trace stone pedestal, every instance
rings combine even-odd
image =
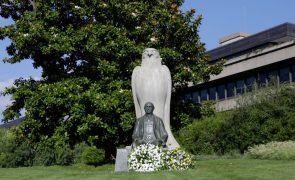
[[[128,155],[129,155],[131,151],[131,147],[130,146],[126,146],[128,147],[121,149],[117,149],[116,157],[115,168],[115,172],[128,172],[128,163],[127,165],[128,159]]]

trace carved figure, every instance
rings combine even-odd
[[[145,114],[144,108],[145,102],[153,102],[155,107],[154,114],[162,119],[166,130],[168,134],[167,147],[173,149],[179,147],[179,145],[172,134],[170,126],[170,113],[171,91],[172,85],[171,76],[170,72],[167,66],[161,64],[161,58],[159,53],[156,49],[152,48],[148,48],[143,51],[142,57],[142,62],[141,66],[137,66],[133,71],[132,78],[132,90],[135,107],[136,115],[137,119],[141,117]]]
[[[166,131],[163,123],[161,118],[158,117],[153,114],[154,109],[154,105],[150,102],[147,102],[144,107],[146,114],[143,116],[137,119],[135,125],[132,137],[133,141],[132,145],[132,149],[141,144],[147,144],[147,143],[156,145],[157,146],[161,146],[166,147],[166,143],[168,135]]]

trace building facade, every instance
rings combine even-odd
[[[219,75],[210,77],[210,81],[189,87],[185,92],[185,99],[189,99],[197,103],[208,100],[216,101],[216,107],[218,111],[230,110],[236,106],[236,97],[248,91],[252,90],[254,86],[267,86],[271,80],[278,83],[284,83],[295,82],[295,24],[285,23],[280,25],[253,35],[248,36],[243,33],[236,33],[236,38],[235,34],[222,39],[221,46],[207,52],[210,56],[209,63],[214,63],[223,59],[226,61],[223,70]],[[226,42],[227,40],[231,42]]]

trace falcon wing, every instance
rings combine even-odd
[[[136,92],[136,78],[138,75],[138,74],[140,67],[138,66],[134,68],[132,75],[132,80],[131,82],[132,86],[132,90],[134,103],[136,115],[136,119],[137,118],[141,117],[141,110],[139,105],[138,98]]]

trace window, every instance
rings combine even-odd
[[[217,90],[218,88],[218,98],[219,100],[224,99],[225,99],[225,85],[222,85],[218,86]]]
[[[244,80],[240,80],[238,81],[237,82],[236,94],[238,94],[236,95],[244,93],[245,89],[245,84]]]
[[[252,91],[256,82],[256,78],[253,76],[252,76],[246,79],[246,90],[248,91]]]
[[[205,89],[206,90],[202,90],[201,93],[201,101],[206,101],[207,99],[207,90]]]
[[[234,82],[230,82],[232,83],[228,83],[227,86],[227,98],[231,97],[235,95],[235,86]]]
[[[263,73],[259,73],[258,84],[260,86],[265,86],[267,83],[267,73],[265,72],[261,72]]]
[[[295,65],[293,66],[292,67],[292,82],[295,82]]]
[[[209,100],[216,100],[216,87],[213,87],[209,89]]]
[[[200,102],[199,97],[199,92],[195,92],[194,91],[193,96],[192,98],[193,102],[198,103]]]
[[[290,82],[289,69],[289,67],[284,68],[280,69],[279,74],[280,83],[289,82]]]
[[[186,93],[188,94],[185,94],[185,101],[191,101],[192,99],[192,97],[190,93]]]
[[[276,85],[278,82],[278,71],[276,70],[272,71],[271,71],[268,76],[268,82],[271,84]]]

